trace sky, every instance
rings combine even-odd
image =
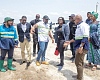
[[[55,22],[57,22],[58,17],[62,17],[61,16],[65,18],[67,20],[69,15],[74,14],[81,14],[83,18],[83,21],[85,21],[87,17],[86,15],[88,11],[89,12],[96,11],[96,5],[97,1],[99,3],[98,6],[98,12],[100,15],[100,0],[0,0],[0,23],[2,23],[3,22],[5,17],[11,17],[15,19],[15,23],[18,23],[20,18],[23,16],[27,16],[28,19],[28,23],[29,22],[34,19],[35,19],[35,15],[38,14],[40,14],[41,18],[40,18],[41,20],[44,15],[48,15],[50,19],[50,21]],[[100,17],[97,19],[100,20]]]

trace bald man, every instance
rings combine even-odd
[[[38,29],[36,27],[35,32],[33,35],[33,56],[34,58],[36,56],[36,45],[38,50],[37,51],[39,51],[39,47],[38,38]],[[30,22],[31,23],[31,27],[32,26],[41,21],[40,19],[40,15],[38,14],[36,14],[36,19],[35,19]],[[38,53],[39,52],[37,52],[37,53]]]
[[[75,58],[75,64],[77,68],[77,79],[79,80],[83,80],[83,71],[84,59],[85,55],[87,52],[89,48],[88,38],[89,36],[89,25],[82,21],[82,16],[80,15],[76,15],[75,18],[75,23],[77,26],[77,28],[75,34],[75,38],[69,41],[70,42],[66,41],[64,45],[65,46],[66,46],[71,43],[74,42],[75,42],[74,46],[75,50],[75,55],[76,53]]]

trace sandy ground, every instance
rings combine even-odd
[[[46,54],[46,60],[51,64],[49,65],[42,65],[38,67],[37,65],[36,67],[35,60],[36,62],[36,57],[32,57],[32,62],[29,68],[27,69],[29,70],[25,70],[26,66],[26,64],[21,65],[19,64],[21,59],[20,48],[15,49],[15,55],[14,55],[17,61],[18,62],[13,62],[13,66],[16,67],[17,71],[9,71],[8,69],[8,71],[4,73],[0,72],[0,80],[77,80],[71,76],[76,75],[76,68],[74,63],[73,63],[69,60],[71,56],[71,52],[70,50],[66,51],[65,52],[65,64],[61,71],[58,71],[59,68],[56,66],[59,62],[59,56],[55,56],[54,53],[56,45],[51,43],[51,41],[48,46],[48,48]],[[84,71],[84,80],[100,80],[100,68],[99,66],[97,71],[91,71],[91,69],[89,68],[85,68]],[[6,60],[5,62],[5,67],[6,65]]]

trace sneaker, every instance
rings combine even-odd
[[[36,65],[39,66],[41,65],[39,61],[36,61]]]
[[[41,62],[41,64],[49,65],[49,63],[45,61]]]

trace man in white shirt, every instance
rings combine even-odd
[[[39,48],[40,48],[38,52],[37,60],[36,61],[36,65],[39,66],[42,64],[48,65],[49,63],[45,61],[45,53],[48,45],[49,39],[49,35],[52,40],[53,43],[54,41],[53,36],[51,34],[50,29],[50,25],[48,23],[49,18],[46,14],[43,18],[43,21],[40,22],[36,24],[32,27],[31,31],[32,35],[35,31],[35,28],[38,28],[38,36]],[[40,61],[40,57],[41,59],[41,64]]]

